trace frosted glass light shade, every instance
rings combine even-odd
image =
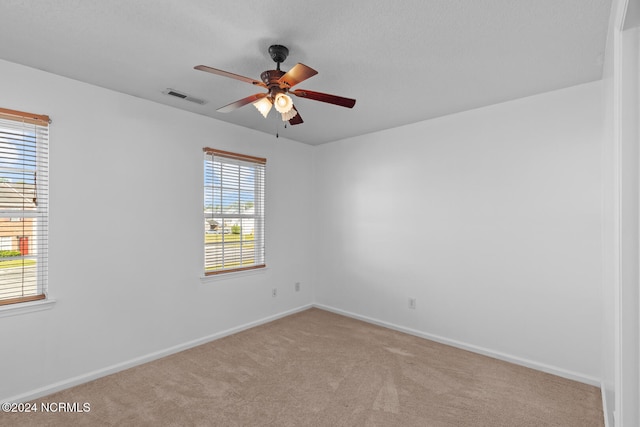
[[[287,94],[280,93],[275,96],[274,105],[277,111],[281,113],[286,113],[290,111],[293,107],[293,103],[291,98]]]
[[[260,112],[263,116],[265,118],[267,118],[267,116],[271,109],[272,105],[271,101],[266,97],[265,97],[253,103],[253,104]]]
[[[287,121],[294,117],[298,114],[296,110],[292,108],[287,112],[285,113],[281,113],[282,119],[282,121]]]

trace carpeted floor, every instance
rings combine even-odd
[[[493,359],[320,310],[312,309],[149,363],[53,394],[35,402],[37,406],[50,405],[59,412],[0,414],[0,425],[13,426],[35,425],[40,426],[452,426],[603,426],[601,398],[598,388]],[[67,404],[77,412],[60,412],[56,405],[65,408]]]

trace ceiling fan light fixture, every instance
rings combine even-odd
[[[280,93],[275,96],[274,105],[277,111],[281,113],[288,113],[293,107],[293,103],[291,98],[287,95],[283,93]]]
[[[272,103],[270,99],[267,97],[265,97],[253,103],[253,104],[263,116],[266,119],[272,107]]]
[[[296,109],[291,108],[288,112],[284,113],[281,113],[282,119],[282,121],[287,121],[294,117],[298,114]]]

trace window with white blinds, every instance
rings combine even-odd
[[[45,299],[47,294],[48,204],[48,141],[49,117],[0,108],[0,305],[14,304],[37,300]]]
[[[265,177],[266,159],[223,151],[204,147],[204,243],[205,275],[210,275],[265,267],[264,211]]]

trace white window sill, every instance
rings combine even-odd
[[[0,306],[0,317],[6,317],[40,311],[47,310],[52,308],[56,301],[53,299],[45,299],[43,300],[6,305],[4,306]]]
[[[234,279],[241,277],[262,274],[264,274],[268,267],[264,267],[260,268],[248,270],[230,272],[217,274],[206,276],[201,276],[200,279],[202,283],[207,283],[219,281],[223,280]]]

